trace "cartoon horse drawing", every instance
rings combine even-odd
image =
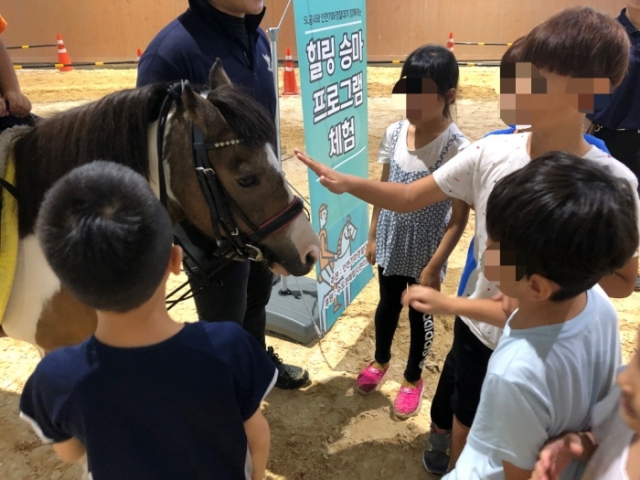
[[[351,221],[351,217],[347,216],[345,223],[339,234],[337,245],[337,251],[334,262],[328,263],[321,271],[318,277],[318,306],[322,332],[327,332],[327,310],[333,302],[333,313],[337,312],[344,304],[345,308],[351,301],[350,286],[347,282],[344,291],[339,295],[335,295],[334,301],[325,306],[325,300],[333,291],[337,290],[341,280],[347,281],[348,271],[342,272],[341,269],[350,257],[352,253],[352,244],[355,240],[358,230]],[[332,277],[335,272],[341,272],[338,277],[332,282]],[[338,302],[341,294],[343,298],[343,303]]]

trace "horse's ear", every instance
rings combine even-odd
[[[189,84],[185,84],[182,89],[181,104],[186,114],[196,121],[206,124],[215,124],[222,125],[226,123],[222,115],[217,108],[192,88]]]
[[[231,85],[232,83],[224,70],[221,59],[217,58],[209,72],[209,86],[212,90],[223,85]]]

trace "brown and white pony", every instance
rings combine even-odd
[[[18,196],[19,248],[17,269],[8,305],[1,326],[7,336],[34,344],[44,353],[59,347],[76,344],[87,338],[96,330],[96,314],[69,294],[48,265],[34,233],[34,225],[44,194],[56,180],[75,167],[99,159],[125,164],[143,175],[159,196],[159,168],[156,142],[157,126],[161,105],[167,95],[167,85],[158,84],[114,93],[96,102],[67,111],[42,121],[16,141],[13,150],[15,161]],[[226,192],[254,225],[263,225],[291,205],[294,198],[287,185],[269,141],[275,137],[273,123],[257,103],[232,86],[218,60],[211,69],[208,89],[199,92],[185,85],[167,118],[164,136],[162,163],[165,177],[169,212],[174,223],[187,219],[209,237],[214,234],[207,204],[198,184],[192,154],[192,124],[202,130],[206,143],[224,145],[207,152],[209,162]],[[319,255],[319,241],[307,218],[302,215],[260,243],[266,248],[272,261],[271,268],[277,273],[303,275],[310,271]],[[233,216],[241,232],[250,233],[242,220]]]

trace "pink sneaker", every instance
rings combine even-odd
[[[422,378],[415,387],[411,386],[402,386],[394,402],[395,415],[402,420],[417,414],[419,412],[422,400],[422,396],[424,391],[424,384]]]
[[[382,370],[374,367],[372,362],[360,372],[357,378],[356,390],[360,393],[366,395],[373,393],[381,381],[388,370],[389,366]]]

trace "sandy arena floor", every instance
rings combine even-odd
[[[429,478],[422,466],[420,456],[429,428],[429,406],[437,384],[438,374],[452,340],[452,318],[436,318],[436,336],[423,377],[427,386],[420,414],[407,421],[395,421],[390,408],[402,377],[409,344],[408,324],[405,311],[395,338],[393,350],[394,360],[380,391],[366,398],[356,394],[353,385],[359,369],[372,359],[374,347],[373,315],[377,300],[377,282],[374,278],[323,340],[304,346],[271,336],[268,341],[284,360],[308,368],[313,382],[307,388],[296,392],[275,390],[266,400],[265,413],[272,429],[272,445],[267,478],[274,480],[336,480]],[[18,399],[23,386],[39,359],[35,349],[29,345],[4,338],[0,340],[0,475],[3,480],[51,480],[79,478],[80,467],[65,465],[55,458],[49,446],[43,446],[27,425],[18,419]],[[76,71],[65,73],[50,71],[19,71],[19,81],[34,105],[34,113],[46,116],[101,97],[110,92],[135,86],[135,70]],[[467,67],[461,69],[461,83],[457,107],[457,124],[473,141],[487,132],[503,126],[498,116],[497,96],[494,89],[497,70],[489,68]],[[375,158],[380,137],[388,125],[402,117],[391,107],[390,90],[399,73],[397,68],[369,68],[369,153],[371,178],[379,178],[380,170]],[[290,156],[294,147],[304,147],[300,97],[284,97],[281,103],[284,158]],[[625,361],[632,354],[640,306],[640,293],[634,293],[630,298],[614,301],[620,316]],[[448,275],[442,291],[454,294],[473,229],[473,219],[450,261]],[[308,194],[307,172],[299,162],[290,159],[283,162],[288,179],[304,194]],[[174,317],[184,321],[194,321],[196,316],[193,304],[188,302],[173,310]]]

